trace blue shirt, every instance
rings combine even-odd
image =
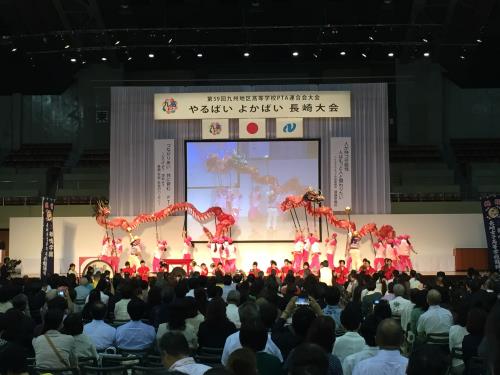
[[[154,327],[146,324],[141,321],[130,321],[123,325],[119,326],[116,330],[115,342],[117,347],[121,349],[138,350],[147,349],[151,347],[155,341],[156,335]]]
[[[323,313],[325,316],[329,316],[335,321],[336,325],[336,329],[337,329],[342,326],[341,325],[340,316],[342,312],[342,308],[341,308],[337,305],[328,305],[323,309]]]
[[[78,299],[85,300],[88,295],[89,295],[90,291],[88,287],[80,285],[75,288],[74,289],[76,293],[76,299]]]
[[[114,345],[116,330],[115,328],[107,324],[101,320],[94,320],[84,326],[84,333],[88,336],[95,346],[97,350],[104,350]]]

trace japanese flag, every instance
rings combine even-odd
[[[276,138],[303,138],[303,118],[276,118]]]
[[[202,119],[202,139],[225,139],[229,138],[229,119]]]
[[[239,138],[266,138],[266,123],[265,119],[239,119]]]

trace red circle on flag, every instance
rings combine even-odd
[[[251,122],[247,124],[247,132],[250,134],[256,134],[258,132],[259,128],[258,124],[254,122]]]

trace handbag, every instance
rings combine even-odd
[[[49,344],[49,345],[53,351],[56,355],[58,359],[64,367],[70,367],[69,363],[66,363],[62,356],[55,346],[51,339],[45,334],[44,335],[44,336]]]

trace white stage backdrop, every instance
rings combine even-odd
[[[331,176],[330,195],[331,207],[336,211],[343,211],[347,206],[352,207],[352,180],[351,176],[352,158],[351,137],[335,137],[331,139],[330,154]]]
[[[162,139],[154,141],[154,180],[155,192],[154,196],[155,202],[155,211],[158,211],[168,205],[175,203],[174,199],[175,193],[175,176],[174,172],[175,160],[175,154],[174,139]]]
[[[353,215],[352,219],[357,223],[358,227],[373,221],[379,226],[391,223],[399,234],[408,233],[416,250],[419,254],[412,257],[415,268],[420,271],[454,271],[453,249],[458,247],[463,248],[487,248],[484,230],[482,214],[452,214],[448,215]],[[78,263],[78,256],[97,256],[100,251],[100,244],[105,229],[98,226],[93,217],[54,217],[55,248],[55,272],[65,273],[70,262]],[[42,231],[41,218],[10,218],[10,257],[22,260],[22,274],[40,275],[40,246]],[[253,261],[258,261],[264,269],[272,258],[281,264],[285,258],[291,258],[292,243],[247,243],[238,245],[237,267],[248,271]],[[181,233],[184,217],[176,216],[159,223],[159,233],[161,238],[169,241],[168,256],[174,258],[181,257],[182,242]],[[140,227],[136,234],[140,235],[145,245],[145,259],[151,265],[153,249],[156,241],[154,222]],[[210,262],[210,253],[205,243],[195,245],[194,258],[200,262]],[[339,242],[337,251],[336,262],[344,256],[346,231],[337,231]],[[361,247],[361,256],[373,259],[368,236],[363,239]],[[126,235],[122,232],[124,247],[128,251]],[[127,255],[123,255],[122,265]],[[26,233],[33,234],[28,237]]]
[[[174,98],[177,93],[202,92],[208,93],[227,92],[247,92],[251,96],[253,92],[280,91],[288,93],[306,91],[349,91],[351,95],[351,117],[304,118],[304,138],[321,139],[321,189],[326,197],[330,198],[330,137],[352,137],[352,182],[353,190],[352,203],[353,213],[373,214],[390,213],[390,206],[387,87],[385,83],[365,84],[312,85],[227,86],[157,87],[115,87],[111,89],[110,202],[114,215],[135,215],[141,212],[152,212],[154,208],[154,139],[175,139],[175,202],[185,201],[185,181],[184,140],[201,140],[201,120],[154,120],[154,95],[158,93],[171,93]],[[266,133],[268,139],[276,139],[276,119],[266,118]],[[229,119],[229,139],[238,139],[238,119]]]

